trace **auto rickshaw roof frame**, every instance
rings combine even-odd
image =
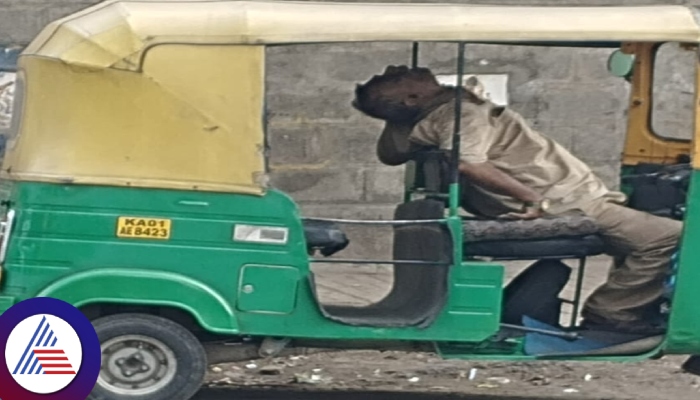
[[[700,43],[700,10],[691,6],[550,7],[536,6],[487,6],[441,3],[433,4],[267,1],[223,1],[189,0],[176,2],[160,0],[108,0],[57,21],[47,26],[25,50],[22,55],[55,58],[78,65],[108,68],[139,69],[141,54],[149,47],[160,43],[278,45],[288,44],[390,41],[430,41],[484,43],[494,42],[563,43],[590,43],[598,46],[629,41],[670,41]]]

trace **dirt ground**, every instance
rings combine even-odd
[[[563,362],[510,363],[500,362],[474,362],[443,360],[432,354],[360,351],[315,354],[307,357],[279,358],[263,361],[219,365],[211,368],[207,381],[207,387],[266,390],[273,392],[277,390],[331,393],[338,391],[364,393],[358,399],[365,399],[366,395],[383,393],[433,393],[436,399],[443,399],[443,395],[450,394],[449,398],[495,399],[578,399],[693,400],[700,398],[700,378],[679,370],[684,357],[668,357],[658,360],[627,364],[583,362],[579,363]],[[294,396],[283,398],[307,398],[298,394]],[[235,395],[226,398],[242,398]],[[401,398],[395,396],[378,398]]]

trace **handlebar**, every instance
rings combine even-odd
[[[674,164],[663,168],[655,172],[630,175],[622,177],[621,182],[637,184],[639,183],[652,185],[664,182],[676,189],[666,188],[669,190],[677,190],[686,195],[690,184],[690,179],[693,171],[690,164]],[[679,220],[684,220],[686,206],[684,201],[680,203],[672,206],[666,205],[659,209],[650,212],[655,215],[668,217]]]
[[[630,183],[637,182],[641,180],[649,180],[651,181],[656,180],[668,182],[675,185],[687,186],[692,170],[691,164],[677,164],[665,167],[659,171],[650,173],[628,175],[621,178],[621,183]]]

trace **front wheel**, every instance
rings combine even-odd
[[[88,400],[190,400],[200,388],[206,372],[207,363],[205,350],[197,338],[189,331],[180,325],[164,318],[143,314],[118,314],[94,320],[93,325],[101,342],[102,360],[101,370],[98,381]]]

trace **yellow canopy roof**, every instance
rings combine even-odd
[[[665,41],[700,42],[700,29],[696,8],[681,6],[576,7],[526,7],[443,4],[357,3],[274,1],[146,0],[108,0],[49,25],[26,50],[23,54],[53,58],[74,64],[136,70],[140,68],[140,56],[147,47],[160,43],[255,44],[280,44],[361,41],[531,41]]]

